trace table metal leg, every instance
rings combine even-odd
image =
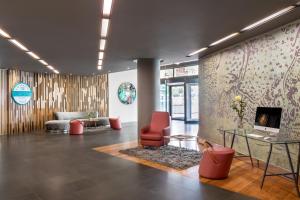
[[[251,152],[249,145],[248,139],[247,136],[245,138],[246,140],[248,152],[250,159],[252,167],[253,167],[253,162]]]
[[[225,148],[226,146],[226,140],[225,135],[226,137],[226,133],[227,132],[223,131],[223,144]]]
[[[177,140],[179,141],[179,148],[180,158],[182,155],[182,150],[181,147],[182,149],[181,144],[181,140]]]
[[[270,147],[268,157],[267,159],[265,168],[264,173],[261,184],[261,189],[262,189],[266,175],[269,163],[271,156],[273,145],[271,142]]]
[[[300,160],[300,143],[298,143],[298,153],[297,166],[297,175],[296,173],[297,177],[297,182],[299,185],[299,174]]]
[[[300,196],[300,194],[297,180],[294,169],[292,160],[291,158],[289,149],[288,144],[285,143],[285,145],[287,153],[290,166],[294,181],[298,196]]]
[[[235,138],[235,134],[234,133],[232,139],[231,144],[231,148],[233,148],[233,146]]]

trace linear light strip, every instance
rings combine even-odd
[[[104,53],[107,41],[108,31],[109,33],[110,20],[109,18],[111,14],[112,8],[113,0],[103,0],[102,15],[101,26],[100,31],[101,29],[100,36],[101,36],[99,46],[98,58],[98,62],[97,69],[100,70],[102,69],[103,60],[104,56]]]
[[[238,35],[240,34],[238,32],[234,32],[236,33],[233,33],[227,36],[216,41],[209,45],[210,46],[214,46],[223,42],[237,36]]]
[[[104,52],[100,51],[98,57],[99,61],[100,59],[103,60],[104,56]]]
[[[203,47],[205,48],[202,48],[193,52],[188,55],[188,56],[192,56],[201,52],[205,51],[205,50],[209,48],[207,47]]]
[[[105,49],[106,44],[106,40],[105,39],[101,39],[100,42],[100,47],[99,47],[101,51],[104,51]]]
[[[32,58],[39,60],[41,58],[39,56],[32,52],[29,51],[25,53],[29,54]]]
[[[105,16],[109,16],[111,13],[112,4],[112,0],[104,0],[103,5],[103,15]]]
[[[53,70],[54,73],[58,74],[60,72],[53,67],[49,65],[48,64],[47,62],[41,59],[38,55],[31,51],[29,51],[29,49],[19,41],[11,37],[9,33],[0,28],[0,36],[1,36],[6,39],[8,39],[8,41],[20,49],[24,51],[30,56],[38,61],[42,64],[46,66],[48,69]]]
[[[299,2],[294,5],[290,6],[289,6],[270,15],[254,23],[249,25],[242,29],[241,30],[240,32],[236,32],[229,35],[221,39],[216,41],[209,45],[209,47],[211,47],[221,43],[234,37],[238,35],[243,32],[251,30],[266,23],[287,13],[293,10],[300,5],[300,2]],[[195,55],[208,49],[208,47],[204,47],[200,49],[189,54],[188,53],[188,57]]]
[[[24,51],[28,51],[28,50],[23,44],[18,41],[14,39],[9,39],[9,41],[19,48]]]
[[[272,20],[289,12],[293,10],[296,6],[290,6],[288,7],[283,9],[268,16],[252,24],[247,26],[241,30],[242,32],[245,31],[253,29],[263,24]]]
[[[105,18],[103,18],[102,21],[101,33],[101,37],[105,37],[103,38],[107,37],[109,25],[109,19]]]
[[[0,35],[5,38],[9,38],[8,39],[12,37],[8,34],[8,33],[1,29],[0,30]]]

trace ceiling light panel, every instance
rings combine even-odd
[[[98,66],[103,64],[103,60],[98,60]]]
[[[97,69],[100,70],[102,70],[102,66],[100,65],[98,65]]]
[[[227,36],[216,41],[209,45],[210,46],[214,46],[228,40],[232,38],[237,36],[238,35],[240,34],[238,32],[234,32],[236,33],[233,33]]]
[[[101,35],[101,37],[107,37],[109,25],[109,21],[110,23],[109,19],[105,18],[103,19],[102,20]]]
[[[105,16],[109,16],[111,13],[112,4],[112,0],[103,0],[103,15]]]
[[[23,44],[18,41],[14,39],[10,39],[9,41],[19,48],[24,51],[28,51],[28,50]]]
[[[290,6],[286,8],[285,8],[266,17],[250,25],[249,25],[241,30],[241,31],[245,31],[253,29],[265,23],[274,19],[291,11],[296,7],[294,6]]]

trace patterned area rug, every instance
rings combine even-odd
[[[192,150],[183,148],[182,147],[181,152],[179,147],[171,146],[162,146],[164,147],[156,148],[146,148],[144,149],[139,147],[122,150],[118,152],[131,156],[158,163],[162,165],[177,169],[182,170],[198,165],[201,157],[201,153],[195,150]]]

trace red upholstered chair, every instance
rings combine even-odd
[[[218,146],[215,146],[211,149],[209,149],[204,152],[203,155],[202,159],[200,161],[199,172],[199,176],[202,177],[212,179],[223,179],[227,178],[230,170],[231,165],[235,151],[231,148]]]
[[[168,143],[169,139],[164,141],[164,137],[162,136],[169,136],[170,134],[170,116],[168,112],[159,112],[155,111],[157,112],[153,112],[151,121],[150,125],[142,128],[140,133],[141,145],[144,146],[153,146],[158,147]]]
[[[119,130],[122,128],[120,118],[119,117],[117,118],[109,118],[109,122],[112,129]]]
[[[70,122],[70,135],[79,135],[83,134],[84,124],[85,123],[78,120],[73,120],[71,121]]]

